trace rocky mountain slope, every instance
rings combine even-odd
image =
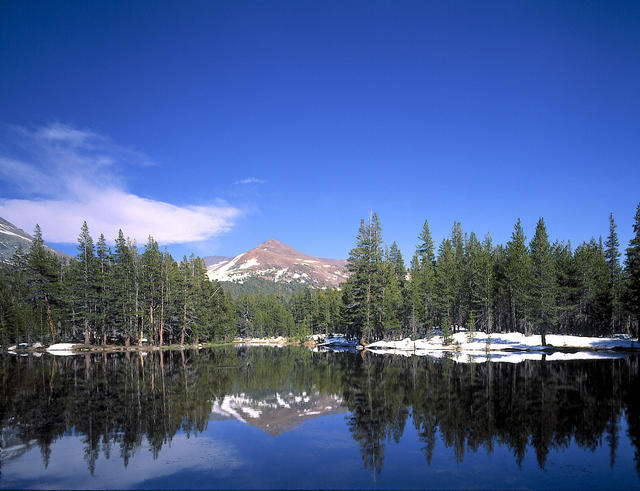
[[[26,251],[30,248],[33,237],[6,220],[0,217],[0,262],[10,262],[11,258],[20,246]],[[62,258],[68,258],[70,257],[45,245],[46,249]]]
[[[219,262],[208,266],[207,271],[210,280],[229,281],[241,283],[250,278],[261,278],[282,283],[298,283],[316,287],[330,286],[334,287],[346,280],[347,274],[344,270],[347,261],[340,259],[329,259],[310,256],[302,253],[274,239],[270,239],[255,248],[229,259],[223,259]]]

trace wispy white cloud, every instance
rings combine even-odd
[[[29,231],[39,222],[47,241],[71,244],[76,241],[81,223],[86,220],[93,235],[104,233],[108,239],[114,239],[120,227],[130,237],[143,241],[151,234],[159,243],[172,244],[206,240],[233,228],[233,220],[241,214],[240,209],[219,200],[204,204],[178,205],[139,196],[127,190],[123,172],[129,165],[153,165],[152,160],[140,152],[126,148],[99,134],[59,124],[52,124],[32,131],[21,127],[9,127],[0,136],[0,143],[10,142],[11,151],[5,144],[0,151],[0,179],[13,187],[18,197],[0,198],[0,216]]]
[[[254,177],[250,177],[245,179],[237,181],[233,184],[239,185],[250,184],[262,184],[266,182],[265,180],[258,178]]]

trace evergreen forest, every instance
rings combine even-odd
[[[337,289],[286,288],[254,282],[249,290],[208,280],[204,260],[192,255],[177,261],[151,237],[141,249],[120,231],[112,248],[102,234],[95,243],[85,221],[80,231],[76,258],[66,261],[45,250],[41,229],[36,225],[30,249],[17,251],[8,263],[0,265],[0,341],[5,347],[12,343],[69,341],[90,344],[142,344],[144,340],[154,345],[232,342],[235,337],[264,337],[281,336],[301,340],[310,334],[342,333],[366,343],[380,339],[416,338],[465,329],[492,332],[519,332],[544,336],[549,333],[601,336],[625,332],[637,338],[640,313],[640,204],[635,213],[633,233],[623,258],[612,213],[606,238],[593,238],[574,247],[570,242],[550,241],[544,221],[541,217],[529,240],[518,219],[507,244],[494,244],[489,233],[481,239],[472,232],[463,232],[461,224],[455,221],[449,235],[436,247],[426,220],[419,234],[417,247],[407,266],[396,242],[386,245],[378,215],[362,220],[347,262],[348,280]]]

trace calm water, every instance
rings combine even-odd
[[[227,348],[212,350],[60,357],[0,356],[2,387],[0,402],[1,433],[0,488],[529,488],[640,488],[640,363],[637,356],[614,360],[593,361],[460,364],[450,361],[351,353],[313,353],[303,348]]]

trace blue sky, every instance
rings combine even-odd
[[[150,232],[177,257],[185,253],[234,255],[272,237],[309,254],[346,258],[361,219],[372,209],[380,215],[386,241],[397,241],[406,257],[413,252],[423,221],[428,218],[436,243],[449,233],[453,220],[462,221],[463,231],[490,232],[496,242],[506,243],[518,216],[531,237],[538,217],[543,215],[552,238],[569,239],[575,244],[607,232],[609,211],[614,212],[623,249],[631,236],[632,218],[640,198],[640,2],[424,2],[324,1],[182,2],[34,2],[0,2],[0,215],[31,232],[37,219],[51,244],[70,253],[84,217],[95,236],[120,226],[142,244]]]

